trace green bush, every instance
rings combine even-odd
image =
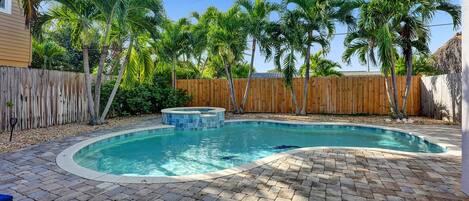
[[[185,91],[178,89],[174,89],[159,85],[153,84],[143,84],[127,88],[120,88],[117,93],[111,106],[109,114],[111,116],[123,116],[143,114],[158,113],[164,108],[185,106],[192,99]],[[109,81],[102,86],[101,103],[101,109],[103,110],[114,85],[115,81]]]

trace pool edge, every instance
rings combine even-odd
[[[81,149],[96,142],[109,138],[135,132],[167,128],[173,128],[175,126],[161,125],[115,132],[92,138],[82,141],[71,146],[59,153],[56,158],[56,163],[61,169],[78,176],[87,179],[99,181],[117,183],[145,183],[149,184],[168,183],[174,183],[214,179],[246,171],[276,160],[304,152],[327,149],[354,150],[366,150],[412,156],[461,156],[461,152],[456,150],[450,149],[448,144],[445,144],[416,132],[412,132],[397,128],[375,125],[335,122],[313,122],[291,121],[268,120],[256,119],[238,119],[236,120],[226,120],[225,123],[236,122],[266,122],[283,124],[318,125],[335,125],[354,126],[383,129],[406,133],[417,137],[446,149],[444,153],[418,153],[376,148],[350,147],[310,147],[300,148],[276,154],[239,166],[209,173],[183,176],[121,176],[102,173],[80,166],[74,161],[73,156]]]

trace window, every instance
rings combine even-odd
[[[11,14],[11,12],[12,0],[0,0],[0,13],[4,13]]]

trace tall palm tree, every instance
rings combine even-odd
[[[88,105],[88,111],[90,115],[89,124],[94,125],[98,123],[97,114],[95,109],[91,86],[91,78],[89,60],[89,48],[92,41],[96,35],[96,31],[93,26],[93,22],[98,17],[99,13],[95,6],[88,0],[56,0],[59,4],[51,9],[45,17],[49,20],[53,20],[59,24],[68,24],[72,30],[71,38],[75,46],[82,49],[83,59],[83,64],[85,75],[86,92]]]
[[[420,53],[427,54],[430,52],[428,45],[429,37],[428,23],[430,23],[436,12],[444,12],[450,15],[453,21],[454,28],[458,27],[461,23],[461,13],[460,6],[453,4],[448,0],[404,0],[400,1],[396,1],[392,5],[394,13],[390,23],[398,34],[397,42],[400,47],[405,63],[407,71],[406,76],[406,84],[401,111],[402,115],[406,115],[406,109],[408,96],[410,91],[410,87],[412,83],[413,57],[415,51]]]
[[[161,56],[164,61],[166,61],[172,65],[172,74],[171,78],[172,82],[172,87],[175,88],[177,79],[176,74],[176,67],[180,57],[184,54],[187,48],[190,44],[190,25],[188,19],[183,18],[178,21],[174,23],[169,20],[165,22],[163,32],[157,42],[157,47],[158,55]]]
[[[127,39],[121,42],[124,43],[128,43],[126,55],[120,66],[120,67],[117,79],[100,119],[103,123],[111,106],[114,98],[119,88],[124,72],[128,66],[128,62],[131,60],[133,49],[138,49],[138,45],[135,45],[139,42],[138,38],[143,35],[143,36],[154,35],[154,32],[162,25],[164,18],[164,9],[161,0],[124,0],[122,11],[122,14],[118,20],[119,24],[118,24],[120,32]],[[149,57],[145,57],[144,61],[148,61]]]
[[[247,40],[246,42],[247,35],[243,25],[245,17],[243,15],[240,11],[239,6],[231,7],[227,12],[223,13],[212,11],[211,10],[213,17],[209,27],[208,38],[209,53],[212,58],[221,61],[226,74],[230,91],[230,98],[235,113],[239,113],[240,111],[237,103],[232,73],[232,68],[236,66],[243,58],[243,54],[247,45]]]
[[[293,82],[295,75],[297,75],[296,64],[296,54],[300,53],[304,50],[302,46],[305,42],[305,38],[302,37],[304,32],[303,27],[299,25],[298,20],[299,20],[298,15],[291,11],[285,11],[282,15],[279,23],[270,23],[267,27],[268,36],[267,39],[269,45],[266,49],[266,55],[268,60],[273,60],[277,71],[282,72],[285,86],[290,90],[295,115],[300,115],[300,109],[298,104]]]
[[[196,62],[196,66],[200,72],[203,72],[205,68],[206,62],[208,58],[206,54],[207,54],[207,45],[208,40],[207,36],[208,32],[208,24],[206,20],[206,14],[202,15],[196,12],[192,13],[192,18],[196,19],[197,21],[198,22],[190,26],[190,51],[192,55]],[[202,57],[205,55],[205,58]]]
[[[344,41],[346,49],[343,55],[343,61],[350,63],[351,57],[357,55],[361,64],[380,65],[385,78],[385,84],[388,100],[390,107],[392,117],[400,117],[398,108],[395,66],[397,58],[395,42],[397,37],[394,31],[393,32],[389,22],[392,16],[393,9],[391,5],[392,1],[378,0],[373,0],[368,2],[359,2],[360,12],[357,27],[347,35]],[[391,80],[389,80],[389,75],[391,75]]]
[[[310,62],[311,50],[314,43],[317,43],[321,45],[323,49],[328,49],[329,41],[335,31],[335,22],[342,22],[351,25],[355,22],[352,13],[355,4],[348,1],[340,0],[283,0],[286,5],[292,4],[296,6],[294,13],[300,17],[299,23],[304,27],[305,32],[304,37],[307,38],[303,52],[305,59],[305,63],[306,69],[303,90],[303,97],[301,114],[305,115],[307,111],[307,104],[310,72],[311,66]]]
[[[111,40],[111,33],[112,25],[115,24],[115,20],[120,16],[117,15],[120,15],[119,10],[123,5],[124,1],[122,0],[108,0],[104,1],[100,0],[91,0],[96,7],[99,11],[98,19],[95,19],[102,23],[104,28],[103,33],[101,38],[100,47],[101,51],[98,63],[97,76],[96,74],[95,89],[94,98],[95,106],[95,110],[99,116],[100,108],[100,103],[101,87],[104,67],[106,58],[109,52],[108,52]]]
[[[251,56],[250,67],[247,82],[242,101],[240,107],[240,112],[243,113],[244,108],[248,98],[249,94],[250,85],[254,68],[254,61],[256,49],[256,45],[260,44],[259,45],[262,53],[265,45],[264,39],[266,34],[265,31],[266,27],[269,22],[269,18],[272,12],[279,10],[280,6],[269,2],[266,0],[254,0],[254,2],[251,0],[238,0],[237,3],[239,5],[243,8],[246,14],[246,22],[244,25],[249,37],[252,39],[251,52]]]

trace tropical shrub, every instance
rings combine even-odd
[[[191,98],[185,91],[171,88],[157,84],[142,84],[130,87],[121,87],[116,94],[110,110],[110,116],[123,116],[143,114],[159,113],[162,109],[172,107],[179,107],[187,105]],[[105,104],[113,88],[115,81],[108,81],[102,87],[101,103]]]

